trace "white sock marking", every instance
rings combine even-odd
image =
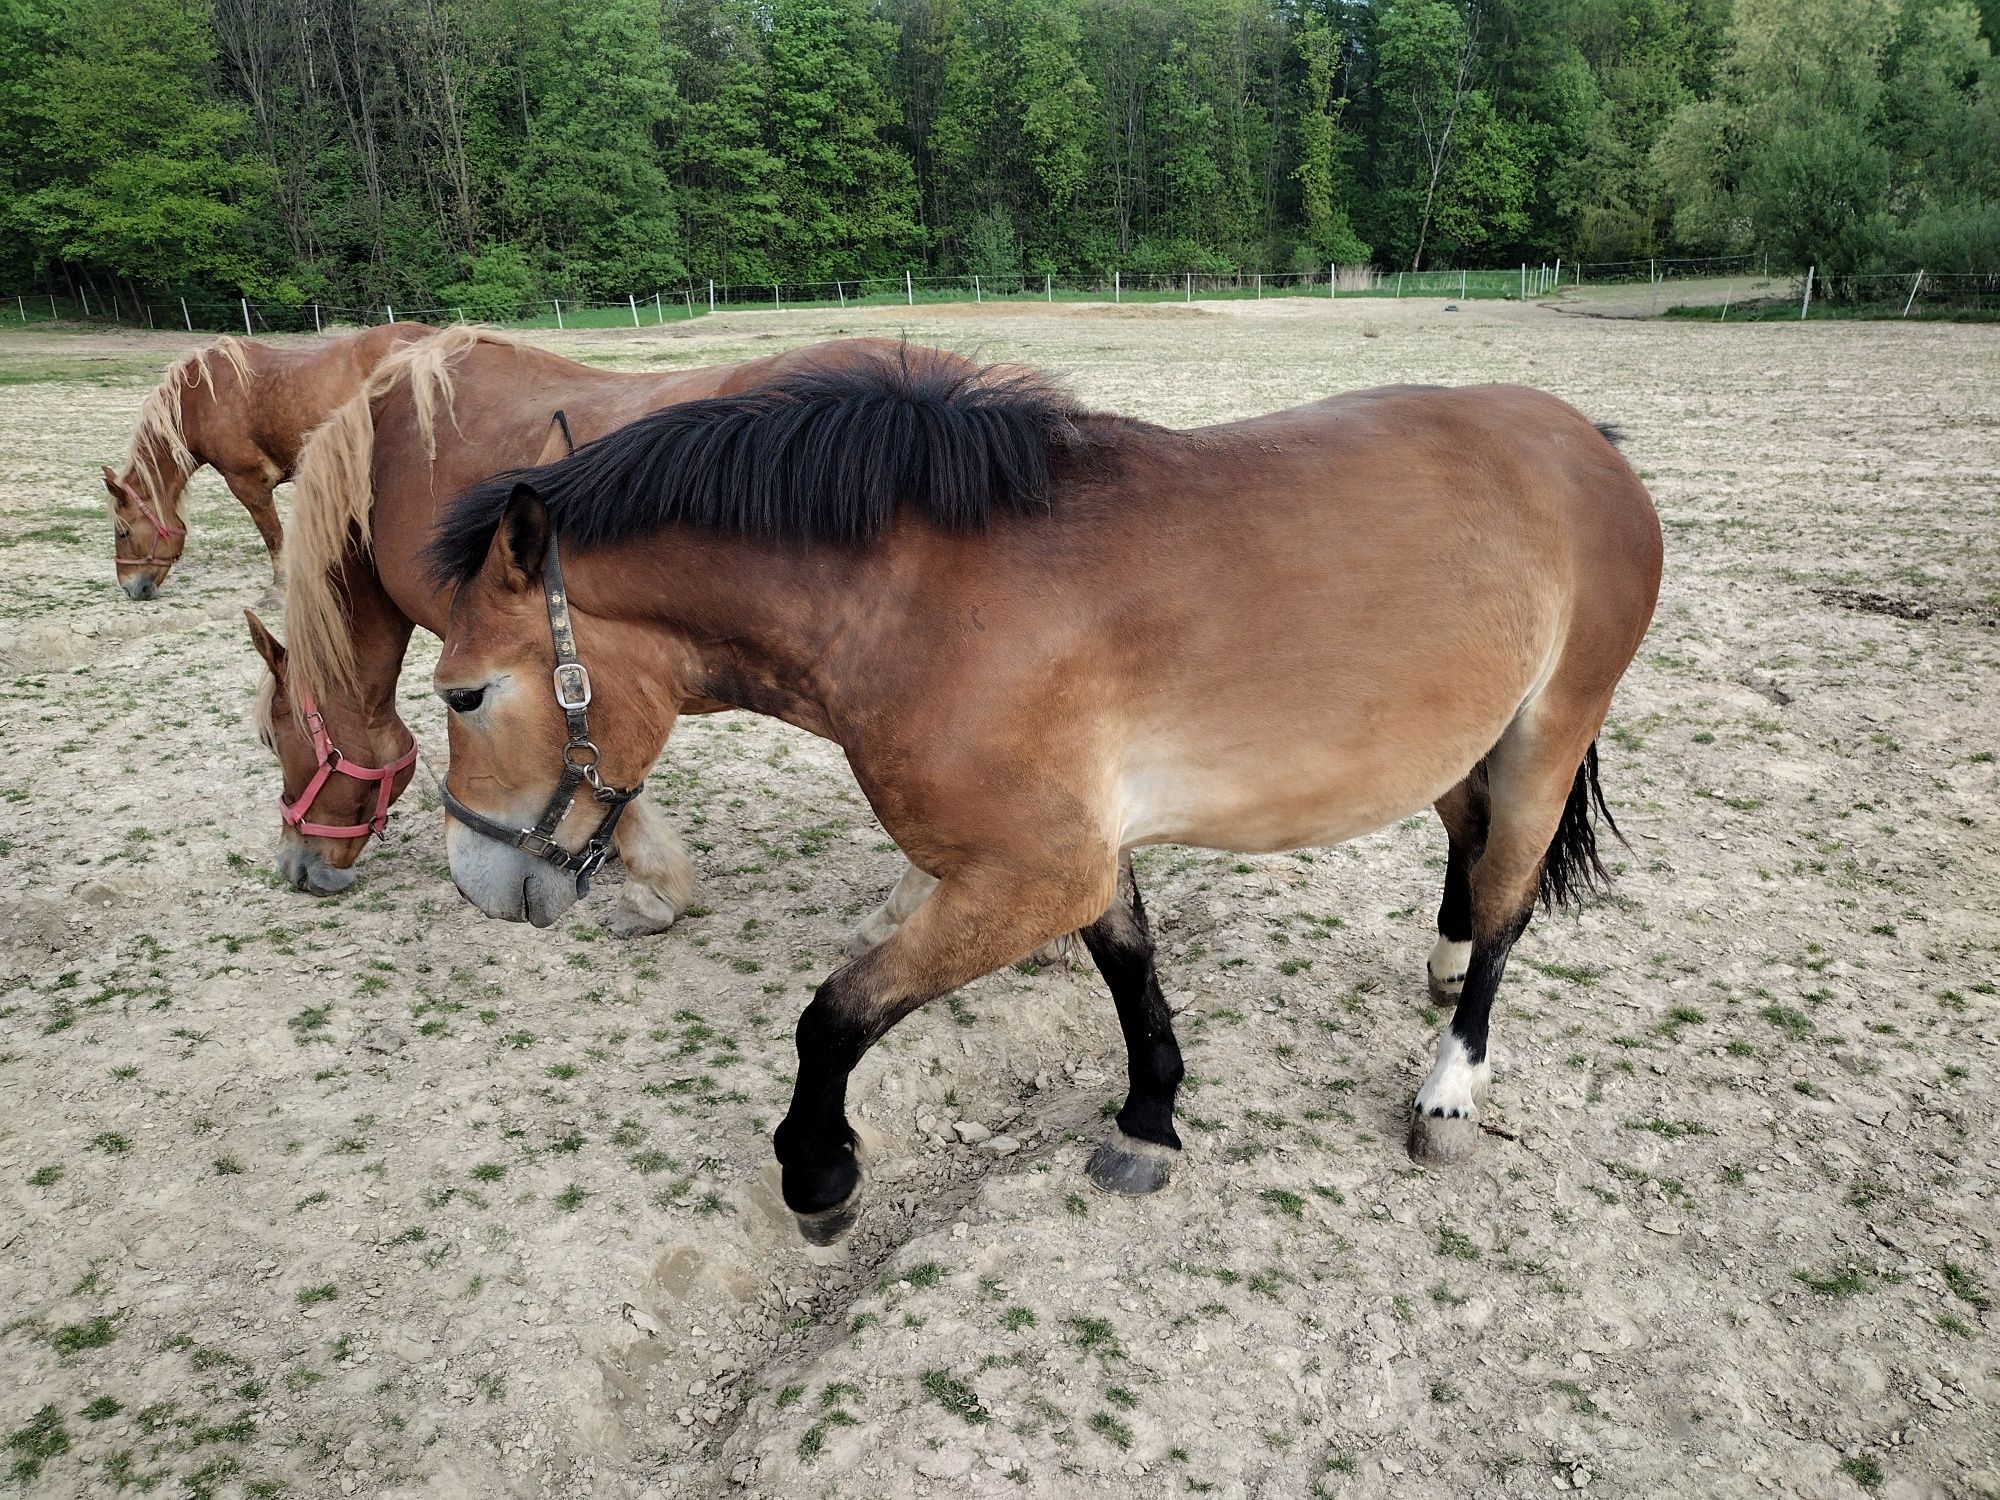
[[[1448,1028],[1440,1037],[1434,1067],[1416,1096],[1415,1107],[1418,1113],[1427,1115],[1440,1112],[1447,1117],[1471,1118],[1476,1115],[1478,1098],[1485,1093],[1491,1077],[1490,1060],[1472,1063],[1463,1044]]]

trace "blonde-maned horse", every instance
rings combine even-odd
[[[1518,387],[1385,388],[1184,432],[1084,410],[1044,380],[979,376],[913,351],[648,415],[565,459],[484,484],[448,506],[430,556],[441,585],[455,591],[435,685],[448,709],[447,852],[457,888],[489,916],[549,923],[575,898],[574,867],[646,776],[686,703],[719,701],[777,717],[839,743],[884,828],[936,887],[885,941],[834,971],[799,1018],[797,1086],[774,1140],[784,1196],[808,1238],[829,1241],[853,1222],[862,1175],[844,1105],[850,1071],[910,1011],[1080,926],[1125,1031],[1130,1092],[1088,1172],[1106,1190],[1146,1193],[1164,1185],[1181,1148],[1172,1117],[1182,1067],[1129,854],[1163,841],[1254,852],[1339,843],[1435,806],[1451,852],[1429,978],[1457,1007],[1411,1110],[1409,1148],[1420,1161],[1457,1160],[1476,1143],[1492,1006],[1509,952],[1538,899],[1560,904],[1599,876],[1596,735],[1655,608],[1662,534],[1647,492],[1604,432],[1554,396]]]
[[[550,458],[672,403],[740,392],[803,367],[851,363],[895,347],[885,340],[841,340],[729,365],[679,372],[615,373],[584,366],[489,330],[449,328],[388,358],[314,436],[301,462],[292,511],[292,554],[284,608],[289,649],[253,614],[247,615],[253,643],[269,667],[255,710],[259,733],[281,761],[283,784],[277,868],[296,889],[329,895],[351,885],[356,861],[413,775],[414,738],[396,710],[396,687],[414,626],[442,634],[452,593],[429,577],[419,558],[445,498],[502,470]],[[629,877],[608,927],[626,936],[663,930],[693,901],[693,866],[670,825],[645,804],[635,804],[617,829],[616,848]],[[888,931],[915,878],[907,876],[868,931]]]
[[[434,332],[424,324],[388,324],[294,349],[227,336],[174,362],[146,398],[122,470],[103,469],[114,527],[114,564],[118,583],[135,601],[154,598],[183,551],[187,530],[180,504],[188,479],[205,464],[213,467],[249,513],[269,552],[275,580],[283,580],[283,530],[271,495],[277,485],[292,477],[307,438],[389,353]]]

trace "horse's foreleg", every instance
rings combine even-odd
[[[1568,808],[1585,815],[1589,805],[1573,806],[1587,791],[1581,766],[1606,705],[1592,705],[1595,711],[1561,713],[1544,703],[1543,711],[1516,721],[1488,758],[1488,823],[1484,845],[1469,867],[1470,950],[1455,1013],[1438,1043],[1434,1065],[1415,1098],[1408,1143],[1412,1158],[1432,1164],[1451,1164],[1469,1157],[1478,1140],[1478,1108],[1490,1081],[1489,1030],[1491,1011],[1512,947],[1529,922],[1545,861],[1571,855],[1556,841]]]
[[[1128,856],[1121,866],[1118,896],[1102,917],[1082,930],[1082,937],[1114,998],[1128,1056],[1128,1095],[1111,1136],[1099,1146],[1087,1166],[1090,1177],[1101,1189],[1128,1194],[1148,1194],[1166,1185],[1182,1145],[1173,1124],[1175,1098],[1184,1070],[1170,1011],[1156,978],[1153,940]]]
[[[991,868],[948,874],[889,938],[829,976],[796,1026],[799,1067],[790,1109],[773,1136],[785,1201],[798,1218],[801,1233],[813,1243],[830,1244],[850,1227],[858,1211],[862,1173],[844,1106],[849,1076],[870,1047],[913,1010],[1032,951],[1051,937],[1072,930],[1102,913],[1110,898],[1114,866],[1107,852],[1102,869],[1060,879]]]
[[[261,475],[224,473],[225,483],[249,514],[267,549],[272,567],[274,587],[281,587],[284,581],[283,564],[283,529],[273,498],[274,485]]]
[[[606,928],[616,936],[635,937],[665,931],[693,902],[696,881],[693,865],[675,830],[664,817],[642,799],[630,804],[614,832],[613,843],[628,875],[615,910],[605,921]]]

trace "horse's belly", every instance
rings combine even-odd
[[[1459,782],[1495,742],[1505,722],[1463,728],[1424,745],[1358,744],[1248,746],[1219,754],[1214,746],[1159,744],[1135,746],[1128,755],[1119,783],[1122,846],[1170,842],[1255,853],[1335,844],[1370,833],[1428,807]]]

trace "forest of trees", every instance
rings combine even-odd
[[[1828,271],[2000,269],[2000,0],[1344,0],[0,0],[0,290],[86,285],[360,304],[511,306],[537,295],[621,294],[702,279],[794,281],[921,272],[1282,270],[1360,262],[1409,269],[1750,251]]]

